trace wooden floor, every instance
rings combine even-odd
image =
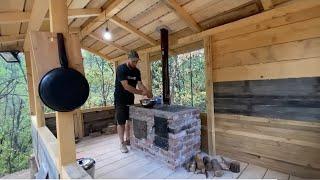
[[[116,135],[102,135],[97,137],[87,137],[81,140],[77,145],[77,158],[84,157],[90,157],[96,160],[95,178],[121,178],[125,179],[129,178],[140,179],[138,178],[157,179],[205,179],[205,175],[188,172],[182,168],[180,168],[175,171],[169,169],[156,161],[146,157],[140,153],[131,151],[125,154],[121,153],[119,149],[119,141]],[[268,179],[291,180],[299,180],[300,178],[254,165],[253,164],[241,163],[241,169],[240,173],[233,173],[229,171],[225,172],[224,176],[219,178],[220,179],[230,178],[231,179]],[[210,178],[213,178],[211,174],[210,172]]]

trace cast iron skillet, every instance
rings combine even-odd
[[[50,71],[43,76],[39,84],[39,88],[38,89],[40,97],[44,104],[50,108],[56,111],[65,112],[71,111],[79,107],[84,104],[88,97],[89,93],[89,85],[85,77],[79,72],[73,69],[68,67],[68,61],[65,48],[64,42],[64,38],[62,33],[58,33],[57,36],[58,45],[59,59],[61,66]]]

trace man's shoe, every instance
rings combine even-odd
[[[124,141],[120,146],[120,151],[123,153],[128,153],[128,149]]]
[[[130,145],[130,140],[126,140],[124,141],[125,145],[130,146],[131,144]]]

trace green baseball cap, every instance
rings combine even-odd
[[[131,50],[128,54],[128,59],[130,59],[132,61],[136,61],[140,60],[138,53],[134,50]]]

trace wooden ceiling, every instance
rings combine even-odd
[[[170,28],[170,39],[180,38],[217,26],[259,13],[288,0],[67,0],[69,19],[69,31],[79,32],[81,37],[81,43],[83,48],[100,55],[108,59],[114,59],[124,54],[131,49],[141,50],[147,48],[151,48],[158,45],[160,36],[157,27],[164,25]],[[12,50],[16,49],[23,50],[24,38],[27,32],[35,0],[0,0],[0,50]],[[102,36],[107,26],[112,33],[112,41],[105,41]],[[40,29],[42,31],[49,31],[48,11],[46,17],[42,22]]]

